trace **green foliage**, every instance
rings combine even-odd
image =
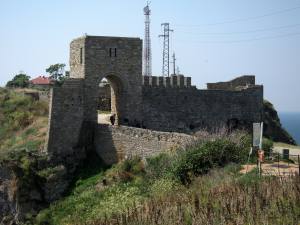
[[[147,159],[145,165],[140,158],[128,159],[114,166],[106,171],[98,171],[91,168],[87,169],[81,168],[81,177],[75,182],[72,190],[65,198],[50,205],[50,207],[40,212],[36,219],[36,224],[106,224],[193,224],[193,221],[201,221],[206,224],[266,224],[268,217],[272,218],[272,224],[293,224],[300,210],[297,191],[299,187],[299,182],[292,183],[288,180],[283,184],[276,178],[258,178],[256,171],[243,175],[239,174],[241,166],[229,162],[242,162],[248,154],[248,140],[241,140],[237,143],[226,139],[218,139],[214,141],[204,142],[185,152],[178,151],[175,155],[164,153]],[[189,177],[191,182],[189,186],[185,186],[178,182],[176,170],[179,174],[184,173]],[[111,179],[114,181],[103,186],[103,180]],[[269,186],[276,187],[270,191]]]
[[[264,151],[266,156],[267,156],[271,153],[271,149],[272,149],[274,144],[272,140],[271,139],[263,138],[263,140],[262,147]]]
[[[15,75],[13,79],[12,80],[7,82],[6,87],[13,88],[24,88],[29,86],[29,82],[30,76],[26,76],[28,75],[21,73],[16,75]]]
[[[133,181],[136,176],[139,176],[144,174],[144,165],[140,158],[138,157],[133,157],[132,159],[128,159],[124,161],[121,163],[117,164],[110,169],[106,174],[107,179],[114,182],[128,182]]]
[[[69,71],[64,71],[66,65],[64,64],[57,63],[57,64],[50,65],[46,70],[46,72],[50,74],[50,78],[54,79],[55,80],[57,85],[61,85],[68,76],[69,78]]]
[[[175,163],[172,171],[175,178],[179,179],[183,184],[189,184],[194,176],[198,176],[207,173],[211,168],[218,167],[222,167],[231,162],[237,163],[244,162],[247,157],[248,149],[242,148],[234,143],[228,140],[224,139],[219,139],[215,141],[210,141],[203,144],[195,147],[187,151],[179,157]]]
[[[147,176],[152,179],[162,178],[163,177],[169,174],[176,156],[177,155],[173,155],[166,153],[161,153],[157,155],[156,156],[150,157],[146,159],[146,168]]]
[[[31,97],[18,93],[12,90],[1,88],[0,89],[0,152],[7,151],[13,148],[26,148],[34,150],[38,149],[43,143],[45,134],[39,134],[39,129],[45,127],[46,125],[48,113],[48,105],[46,102],[38,101],[33,100]],[[40,125],[37,121],[41,121]],[[45,119],[38,119],[43,118]]]

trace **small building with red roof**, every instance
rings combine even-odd
[[[44,89],[48,89],[49,88],[54,84],[54,80],[49,77],[43,76],[39,76],[29,81],[30,82],[30,86],[34,88]]]

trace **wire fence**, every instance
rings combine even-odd
[[[283,153],[270,151],[271,152],[266,153],[265,159],[264,160],[260,165],[260,170],[262,175],[266,175],[285,176],[289,176],[297,174],[300,176],[300,154],[289,154],[289,150],[285,149],[284,148]]]

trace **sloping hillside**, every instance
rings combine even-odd
[[[32,97],[24,95],[22,92],[16,92],[15,90],[11,90],[3,88],[0,88],[0,154],[1,156],[9,151],[27,148],[30,151],[35,151],[39,150],[43,147],[45,140],[47,130],[48,114],[48,102],[44,101],[34,100]]]
[[[281,142],[289,144],[296,145],[296,141],[293,138],[283,127],[280,121],[278,114],[273,105],[269,101],[265,100],[264,103],[264,136],[271,139],[276,142]]]

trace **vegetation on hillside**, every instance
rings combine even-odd
[[[21,93],[18,93],[13,90],[2,88],[0,88],[0,156],[12,150],[21,149],[25,148],[31,151],[38,150],[42,148],[45,139],[48,119],[48,103],[41,101],[37,101],[28,96]]]
[[[300,220],[300,183],[299,177],[288,178],[284,180],[272,177],[258,178],[255,171],[245,175],[239,174],[240,164],[246,162],[252,137],[243,132],[237,132],[230,134],[226,132],[215,134],[205,132],[195,134],[202,138],[197,145],[192,146],[186,151],[180,150],[162,154],[143,160],[139,158],[128,159],[110,168],[105,167],[96,156],[89,157],[84,167],[79,169],[69,191],[64,198],[51,204],[47,209],[41,211],[36,218],[28,216],[33,224],[92,224],[96,225],[123,224],[199,224],[199,220],[203,224],[297,224]],[[35,151],[42,148],[45,140],[48,118],[48,104],[12,90],[0,88],[0,156],[7,153],[8,151],[26,149],[30,151]],[[36,179],[30,178],[30,161],[21,155],[25,151],[20,151],[21,168],[24,172],[23,181],[35,183]],[[55,168],[44,168],[36,173],[39,178],[49,178]],[[264,139],[264,149],[268,150],[273,144],[272,140]],[[28,190],[33,186],[28,185]]]
[[[117,224],[199,224],[199,220],[203,224],[295,224],[300,218],[300,187],[299,178],[295,177],[283,181],[273,177],[259,178],[254,171],[246,175],[239,174],[240,167],[239,163],[245,162],[249,150],[250,140],[249,135],[238,135],[239,139],[231,138],[237,135],[232,135],[225,138],[219,138],[202,142],[192,147],[185,152],[181,151],[165,153],[143,160],[136,158],[128,159],[107,170],[102,169],[100,162],[95,161],[95,157],[90,158],[86,168],[82,169],[68,195],[63,199],[51,204],[49,208],[40,212],[35,221],[38,224]]]

